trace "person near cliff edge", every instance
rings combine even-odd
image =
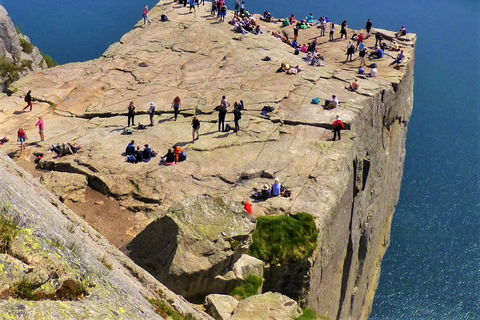
[[[134,127],[135,125],[134,119],[135,117],[135,106],[133,101],[132,101],[129,103],[127,116],[128,118],[128,126],[129,128],[131,123]]]
[[[22,112],[23,111],[28,108],[30,108],[29,112],[30,111],[32,111],[33,105],[32,101],[33,101],[31,94],[31,90],[29,90],[26,95],[25,94],[24,101],[28,104],[23,108]]]
[[[281,193],[282,186],[278,178],[275,178],[271,188],[271,195],[272,197],[279,196]]]
[[[336,108],[338,105],[338,99],[336,95],[332,95],[332,99],[326,99],[325,101],[325,105],[323,107],[325,110],[332,109]]]
[[[148,24],[151,24],[151,22],[148,16],[149,12],[148,6],[147,4],[144,8],[143,14],[144,22],[144,26],[148,21]]]
[[[340,131],[345,128],[341,118],[340,118],[338,114],[337,114],[334,122],[332,123],[333,127],[333,131],[334,135],[332,141],[334,141],[336,140],[336,136],[338,133],[338,140],[341,140],[341,136]]]
[[[150,122],[150,126],[154,126],[154,120],[155,110],[155,106],[153,102],[150,102],[149,107],[148,113],[149,113]]]
[[[44,120],[40,115],[38,122],[34,125],[36,126],[40,127],[39,128],[40,141],[44,141]]]
[[[391,66],[395,65],[396,64],[401,64],[403,61],[405,57],[403,50],[401,50],[399,54],[398,54],[396,58],[390,65]]]
[[[373,24],[371,20],[372,19],[368,19],[366,23],[365,30],[366,28],[366,34],[367,32],[366,38],[368,38],[370,36],[371,30],[373,26]]]

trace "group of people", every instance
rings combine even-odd
[[[225,125],[225,121],[226,115],[231,104],[227,100],[225,94],[221,100],[220,105],[214,108],[214,110],[218,111],[218,132],[229,132],[230,128],[229,124]],[[242,112],[245,108],[243,100],[240,100],[240,102],[235,102],[233,111],[235,127],[233,132],[238,132],[240,129],[239,122],[242,116]],[[193,122],[192,125],[193,127]]]
[[[263,188],[262,188],[260,197],[262,200],[266,200],[272,197],[275,197],[281,195],[281,194],[284,190],[284,188],[281,183],[280,183],[278,178],[274,178],[274,181],[271,186],[268,184],[264,184]]]
[[[130,102],[127,108],[127,125],[128,127],[133,126],[135,126],[136,107],[133,101],[130,101]],[[179,96],[176,96],[173,101],[171,106],[172,106],[174,113],[174,121],[177,121],[178,116],[180,113],[181,104],[181,100]],[[154,103],[155,102],[150,102],[149,105],[148,113],[150,122],[150,126],[154,126],[154,117],[156,113],[156,107]]]
[[[135,142],[136,141],[132,140],[131,141],[127,146],[125,150],[125,153],[127,157],[127,162],[134,163],[144,162],[148,162],[150,161],[152,157],[156,156],[156,153],[150,148],[148,144],[145,144],[143,150],[139,146],[135,146]]]

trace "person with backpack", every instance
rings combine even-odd
[[[333,125],[333,131],[334,135],[332,141],[334,141],[336,140],[336,136],[338,133],[338,140],[341,140],[341,136],[340,131],[345,128],[344,124],[338,114],[337,113],[335,120],[332,125]]]
[[[154,126],[154,120],[155,110],[155,106],[153,102],[150,102],[150,106],[148,111],[150,120],[150,126]]]
[[[26,133],[24,129],[20,127],[17,133],[18,141],[19,141],[21,145],[20,146],[20,152],[22,152],[25,148],[25,143],[28,138]]]
[[[225,17],[227,13],[227,7],[225,3],[220,7],[220,14],[219,12],[220,21],[223,22],[225,21]]]
[[[129,103],[127,116],[128,118],[128,126],[129,128],[131,123],[134,127],[135,125],[134,119],[135,117],[135,106],[133,101],[132,101]]]
[[[174,110],[174,120],[177,121],[178,113],[179,115],[179,110],[181,106],[181,100],[179,96],[176,96],[173,101],[172,103],[172,107]]]
[[[33,101],[32,97],[31,96],[31,90],[29,90],[26,95],[25,94],[24,101],[28,104],[23,108],[22,112],[23,111],[28,108],[30,108],[29,112],[30,111],[32,111],[33,105],[32,101]]]

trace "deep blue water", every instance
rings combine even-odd
[[[405,169],[400,199],[393,221],[391,244],[382,265],[382,274],[371,318],[375,320],[398,319],[480,319],[480,100],[479,96],[480,56],[479,24],[480,20],[480,0],[406,0],[402,1],[340,0],[331,2],[280,0],[274,2],[265,0],[245,1],[250,12],[262,12],[267,8],[276,17],[285,17],[294,12],[298,18],[311,12],[316,16],[325,15],[339,24],[345,18],[353,28],[362,28],[367,18],[371,18],[375,27],[396,30],[404,24],[410,32],[418,33],[415,75],[415,105],[409,128]],[[40,49],[61,63],[88,60],[100,56],[110,44],[116,41],[141,18],[143,6],[156,4],[156,0],[137,1],[119,0],[114,1],[72,0],[0,0],[10,13],[16,25],[23,24],[22,29]],[[227,0],[228,7],[233,7],[233,0]]]

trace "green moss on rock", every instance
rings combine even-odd
[[[286,264],[291,263],[305,259],[312,254],[316,247],[317,243],[318,232],[312,215],[305,213],[298,213],[294,215],[270,216],[258,217],[256,229],[253,235],[253,242],[249,250],[249,254],[270,264]]]

